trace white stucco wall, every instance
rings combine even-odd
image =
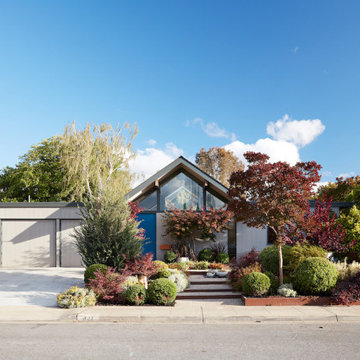
[[[251,251],[252,248],[255,248],[255,250],[260,251],[265,248],[268,244],[267,243],[267,229],[251,228],[240,222],[237,222],[236,229],[236,240],[237,244],[236,248],[237,258],[239,258],[244,255]]]
[[[156,234],[157,242],[156,246],[157,258],[159,260],[163,260],[163,257],[166,250],[160,250],[160,245],[165,244],[170,244],[174,243],[169,235],[164,236],[165,232],[165,228],[163,222],[164,213],[156,213]],[[205,242],[201,242],[197,241],[196,246],[196,254],[202,249],[208,247],[210,247],[215,243],[210,241]],[[228,236],[227,232],[217,234],[216,239],[217,242],[223,242],[227,252],[227,242]]]

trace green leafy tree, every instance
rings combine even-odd
[[[64,180],[66,177],[66,169],[61,165],[60,158],[60,141],[59,137],[51,137],[31,147],[29,151],[20,158],[20,162],[14,167],[7,167],[3,169],[0,175],[0,201],[12,201],[19,202],[28,201],[29,197],[33,201],[54,201],[69,200],[72,185],[69,181],[67,186]]]
[[[330,198],[334,201],[355,201],[356,199],[360,200],[360,179],[359,175],[354,177],[350,177],[346,178],[340,177],[336,178],[336,182],[330,182],[327,184],[319,187],[317,191],[316,197],[321,199],[322,198],[326,198],[330,199]]]
[[[230,151],[220,147],[213,147],[208,150],[202,148],[199,153],[196,154],[195,162],[200,168],[202,170],[216,179],[224,185],[228,187],[230,175],[235,171],[242,170],[244,169],[244,164]]]
[[[349,252],[350,257],[354,257],[354,254],[357,259],[360,259],[360,210],[357,206],[353,206],[350,210],[348,214],[341,214],[338,220],[342,227],[345,231],[345,237],[344,242],[354,244],[353,249]]]

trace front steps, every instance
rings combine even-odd
[[[202,300],[211,299],[222,299],[241,298],[240,293],[234,292],[231,286],[227,282],[227,278],[206,278],[206,271],[190,271],[190,287],[186,289],[183,293],[179,293],[177,296],[177,300],[204,299]]]

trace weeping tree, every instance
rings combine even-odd
[[[77,130],[74,123],[65,128],[65,133],[61,137],[61,162],[68,175],[68,182],[73,185],[71,191],[73,198],[82,201],[84,205],[80,209],[82,216],[81,226],[75,232],[75,243],[85,265],[100,263],[120,269],[123,267],[125,260],[132,260],[142,252],[144,242],[143,231],[140,227],[132,208],[123,197],[130,189],[131,176],[129,170],[129,162],[134,155],[132,148],[132,141],[137,133],[137,128],[126,125],[114,128],[108,124],[92,127],[88,124],[84,130]]]
[[[272,163],[268,162],[269,156],[265,154],[252,152],[246,152],[244,156],[248,163],[247,169],[235,172],[231,175],[229,193],[231,199],[228,206],[230,210],[234,212],[236,219],[251,227],[263,228],[268,227],[274,231],[276,237],[275,244],[279,253],[279,282],[283,284],[283,266],[282,247],[285,243],[285,235],[288,227],[303,222],[305,214],[309,213],[309,200],[313,193],[314,185],[320,180],[319,171],[322,167],[315,162],[299,162],[292,166],[285,162],[278,162]]]
[[[114,194],[118,197],[124,196],[129,191],[132,178],[129,169],[129,161],[135,156],[132,147],[132,142],[138,131],[137,127],[126,124],[120,127],[119,125],[114,128],[109,124],[96,125],[93,127],[88,123],[85,129],[81,130],[76,129],[75,122],[66,127],[63,135],[60,136],[61,146],[60,154],[61,166],[66,169],[67,179],[67,186],[71,186],[71,190],[72,200],[79,200],[97,198],[101,196],[106,192]]]

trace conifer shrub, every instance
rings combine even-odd
[[[168,265],[164,262],[159,260],[155,260],[154,262],[153,260],[153,263],[155,266],[159,271],[162,270],[167,269],[168,267]]]
[[[320,295],[329,294],[336,284],[339,277],[339,273],[334,265],[328,260],[323,258],[316,257],[305,259],[296,269],[294,273],[294,282],[293,280],[294,287],[300,294],[307,295]]]
[[[162,278],[161,279],[157,279],[151,282],[148,289],[148,298],[151,303],[155,305],[159,305],[168,306],[173,304],[175,300],[177,293],[176,286],[171,280]]]
[[[116,268],[119,270],[124,267],[125,260],[130,261],[136,257],[142,252],[144,241],[143,229],[139,228],[140,223],[136,221],[136,217],[130,213],[130,209],[128,203],[122,198],[114,200],[105,196],[100,198],[93,198],[84,201],[84,207],[80,208],[82,216],[82,222],[80,227],[75,229],[74,237],[76,246],[84,264],[87,266],[94,264],[102,264]]]
[[[266,295],[269,291],[271,284],[270,280],[268,276],[262,273],[257,272],[253,272],[245,276],[242,283],[242,288],[245,295],[258,297]]]
[[[106,272],[107,266],[103,264],[93,264],[86,268],[85,272],[84,273],[84,282],[86,285],[88,284],[90,279],[94,279],[95,277],[95,272],[99,270],[103,273],[105,273]]]
[[[132,285],[125,291],[124,296],[126,303],[132,305],[137,305],[137,306],[145,304],[147,296],[145,287],[139,284],[136,284]]]

